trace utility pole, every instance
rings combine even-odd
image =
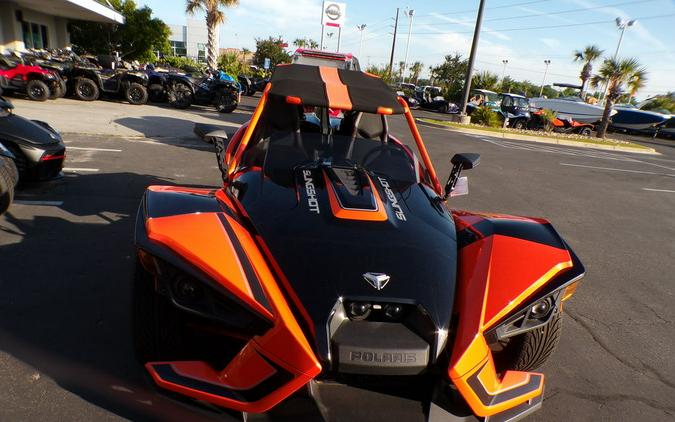
[[[341,27],[342,29],[341,25],[338,29],[338,35],[337,48],[336,52],[338,52],[340,51],[341,33]]]
[[[361,56],[363,40],[363,33],[365,29],[368,26],[365,24],[361,24],[356,27],[360,32],[360,40],[359,44],[358,57],[360,57]]]
[[[324,49],[323,44],[324,46],[324,35],[325,29],[323,25],[321,27],[320,47],[320,50],[322,50]]]
[[[477,18],[469,60],[465,82],[461,112],[461,116],[466,116],[466,109],[469,97],[471,86],[471,82],[473,74],[473,70],[478,43],[485,1],[486,0],[480,0]]]
[[[544,75],[542,81],[539,97],[542,97],[543,93],[544,86],[548,68],[551,62],[551,60],[546,59],[545,61],[544,59],[545,66],[545,70]]]
[[[394,31],[392,45],[390,58],[388,74],[389,78],[391,78],[393,67],[394,56],[396,41],[399,12],[399,8],[396,8],[396,13]]]
[[[413,23],[414,9],[411,9],[405,12],[409,19],[409,28],[408,35],[405,52],[404,67],[401,76],[401,82],[405,82],[405,73],[408,67],[408,57],[409,47],[411,36],[412,25]]]

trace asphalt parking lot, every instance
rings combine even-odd
[[[142,109],[124,104],[97,102],[85,105],[91,117],[127,108],[133,117],[119,116],[97,124],[104,136],[58,126],[59,114],[43,118],[65,133],[68,155],[64,178],[46,184],[21,186],[15,205],[0,220],[0,379],[0,420],[232,420],[231,416],[198,409],[160,394],[150,387],[134,361],[130,340],[130,284],[132,268],[132,230],[138,201],[145,187],[152,184],[218,185],[220,178],[212,148],[191,136],[192,121],[208,120],[235,127],[245,120],[255,101],[247,97],[241,112],[223,116],[205,108],[182,112],[154,106]],[[482,165],[469,172],[470,196],[452,199],[451,207],[549,218],[587,267],[587,276],[574,299],[565,306],[566,317],[561,344],[552,361],[544,369],[548,381],[544,408],[527,420],[538,421],[645,420],[662,421],[675,419],[675,250],[675,142],[641,140],[662,154],[655,156],[575,148],[462,134],[429,127],[420,128],[440,177],[447,177],[453,152],[480,152]],[[125,117],[135,124],[134,133],[108,133],[108,126]],[[16,100],[17,114],[41,114],[30,102]],[[403,120],[394,118],[391,123],[392,132],[405,134]],[[181,119],[168,131],[168,121],[147,116]]]

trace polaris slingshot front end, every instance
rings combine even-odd
[[[225,185],[215,190],[151,185],[144,194],[136,221],[135,241],[138,257],[134,290],[134,330],[137,355],[159,388],[244,413],[265,413],[293,395],[310,397],[324,420],[385,420],[388,416],[404,420],[513,420],[529,414],[542,404],[545,375],[534,371],[549,357],[560,335],[562,304],[573,294],[585,268],[547,220],[453,210],[445,203],[467,183],[460,173],[478,165],[478,154],[456,154],[452,159],[453,168],[445,187],[440,184],[407,104],[376,77],[366,73],[334,68],[295,64],[277,67],[250,121],[227,140],[222,133],[213,139]],[[396,115],[404,117],[414,141],[407,145],[389,131],[388,120]],[[394,405],[378,406],[370,393],[395,403],[415,403],[415,418]]]

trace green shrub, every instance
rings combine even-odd
[[[197,62],[191,59],[186,57],[172,56],[164,56],[158,63],[159,66],[166,66],[170,67],[177,68],[187,73],[203,73],[206,67],[206,65]]]
[[[472,123],[480,124],[485,126],[492,127],[498,127],[502,126],[502,122],[498,114],[489,107],[485,106],[482,106],[477,109],[471,114],[471,119]]]
[[[547,133],[548,132],[552,131],[553,127],[553,122],[557,117],[555,112],[549,109],[542,109],[541,112],[540,116],[542,119],[544,123],[544,129]]]

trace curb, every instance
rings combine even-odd
[[[607,150],[640,154],[655,155],[662,155],[652,148],[644,148],[639,149],[630,147],[622,146],[595,144],[587,143],[571,140],[553,139],[527,135],[522,135],[499,132],[491,132],[478,129],[456,128],[424,121],[416,117],[415,121],[423,126],[428,126],[444,130],[463,133],[494,137],[498,138],[530,142],[553,144],[603,150]]]

